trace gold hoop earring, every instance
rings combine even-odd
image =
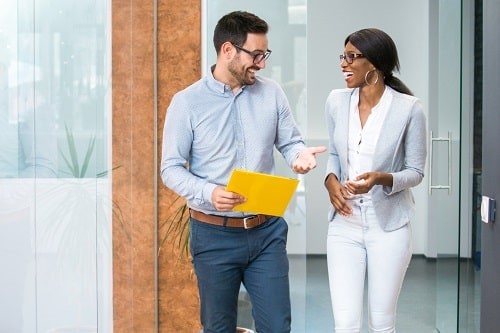
[[[379,78],[379,75],[377,71],[375,70],[377,69],[372,69],[368,71],[367,71],[364,78],[366,84],[369,85],[374,85],[378,82]],[[375,81],[376,82],[370,83],[368,81],[368,76],[371,72],[375,72],[377,75]]]

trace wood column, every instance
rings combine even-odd
[[[201,0],[170,1],[166,0],[159,0],[158,13],[158,92],[159,122],[158,136],[160,140],[158,151],[161,157],[161,139],[166,110],[174,94],[200,79],[201,71]],[[199,302],[196,282],[191,263],[188,259],[180,257],[178,247],[172,245],[173,240],[169,240],[159,256],[159,319],[161,332],[198,332],[201,327],[199,320]],[[171,211],[170,206],[176,195],[159,183],[159,210],[160,222],[165,220]]]
[[[175,195],[162,184],[159,175],[159,161],[154,160],[154,151],[161,159],[161,142],[165,111],[174,93],[199,79],[201,66],[201,51],[200,0],[186,0],[181,2],[158,0],[157,6],[158,52],[158,114],[155,120],[154,97],[154,2],[150,0],[112,0],[112,144],[113,176],[113,280],[114,332],[154,332],[156,325],[156,306],[158,297],[158,322],[159,332],[196,332],[200,329],[196,283],[189,260],[179,258],[179,251],[175,247],[165,246],[158,258],[158,266],[155,270],[157,251],[155,247],[155,232],[158,224],[167,218]],[[156,204],[158,208],[158,219],[156,215]],[[155,143],[155,130],[158,136]]]

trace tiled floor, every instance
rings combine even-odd
[[[398,332],[407,333],[479,333],[479,279],[480,273],[470,260],[461,260],[459,265],[458,259],[429,259],[419,256],[414,256],[410,264],[400,296],[398,309],[397,328]],[[297,257],[293,256],[290,260],[291,293],[292,299],[292,333],[326,333],[333,332],[333,318],[331,310],[326,261],[326,256]],[[240,318],[240,325],[252,328],[250,312],[250,307],[247,301],[248,297],[243,290],[241,297]],[[367,331],[365,322],[363,333]]]

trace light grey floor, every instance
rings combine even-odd
[[[427,259],[421,256],[413,256],[405,278],[398,305],[397,331],[401,333],[479,333],[479,299],[480,291],[479,286],[480,272],[471,260],[459,260],[455,258],[441,259]],[[290,265],[292,308],[292,333],[326,333],[333,332],[334,321],[331,310],[326,260],[326,256],[291,256]],[[252,329],[251,310],[247,295],[243,289],[240,295],[240,303],[239,324]],[[365,318],[365,323],[362,333],[367,331]]]

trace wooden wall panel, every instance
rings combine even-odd
[[[154,332],[155,328],[155,241],[155,213],[154,152],[156,148],[154,137],[153,45],[153,1],[135,0],[112,0],[112,137],[113,167],[119,166],[113,173],[113,200],[119,210],[114,209],[113,220],[113,268],[114,332]]]
[[[165,220],[171,212],[171,205],[176,196],[162,184],[158,174],[158,183],[155,183],[154,150],[161,158],[161,142],[165,111],[175,93],[200,78],[201,66],[201,0],[174,1],[158,0],[158,65],[158,119],[154,117],[154,2],[150,0],[112,0],[112,95],[113,111],[112,122],[113,166],[119,166],[113,173],[113,200],[116,205],[113,216],[113,262],[114,332],[155,332],[156,295],[158,298],[158,322],[159,332],[198,332],[200,328],[199,317],[199,304],[195,279],[189,259],[180,259],[179,250],[168,240],[158,258],[158,290],[155,290],[155,257],[157,253],[154,240],[156,224]],[[158,204],[158,222],[155,215],[155,204]],[[158,135],[158,142],[154,142],[155,130]],[[154,197],[157,188],[159,197]]]
[[[158,13],[158,94],[159,122],[158,136],[161,142],[162,133],[166,110],[173,95],[199,79],[201,74],[201,0],[170,1],[159,0]],[[199,322],[199,303],[195,277],[192,271],[192,266],[188,259],[180,259],[178,249],[171,246],[173,240],[169,240],[159,256],[159,314],[160,332],[198,332],[201,326]],[[159,210],[160,222],[165,220],[170,212],[169,208],[175,197],[174,193],[159,184]],[[161,143],[158,148],[161,155]]]

